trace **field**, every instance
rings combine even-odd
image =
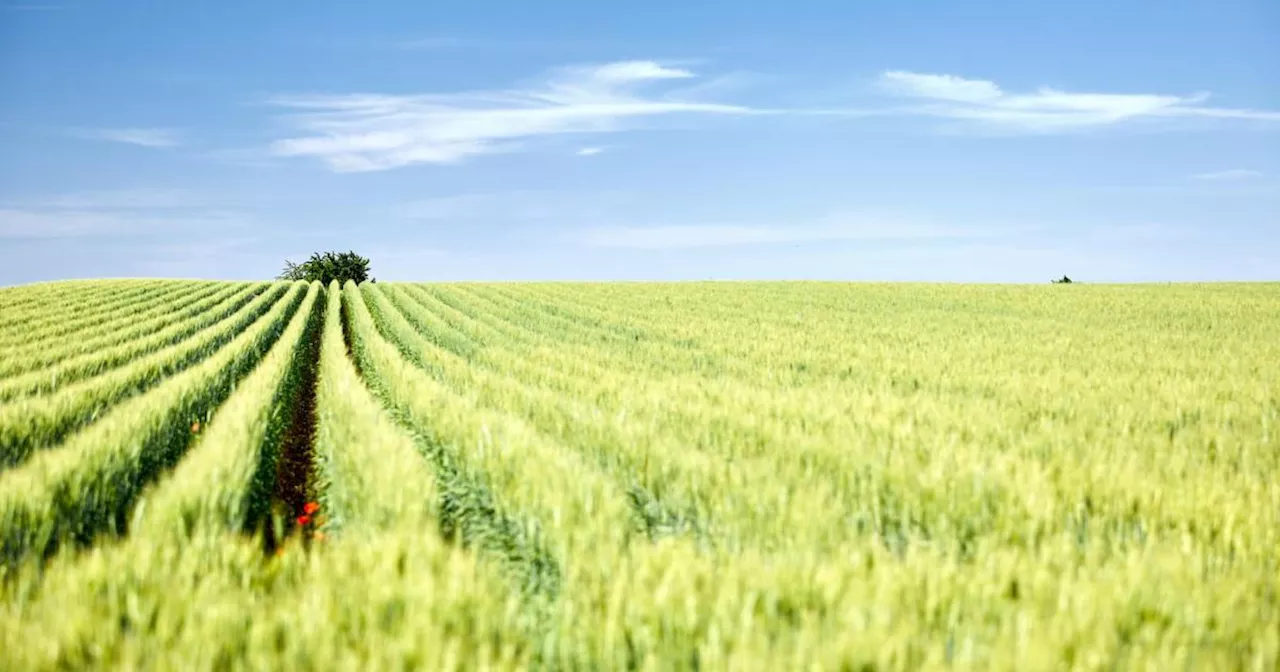
[[[1280,649],[1280,285],[1014,286],[807,283],[318,285],[111,279],[0,289],[0,669],[478,669],[1277,669]]]

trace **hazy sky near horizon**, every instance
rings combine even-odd
[[[377,278],[390,280],[645,279],[811,279],[1039,282],[1063,275],[1093,281],[1280,280],[1280,4],[1271,0],[1012,2],[451,2],[324,2],[0,0],[0,284],[100,276],[264,278],[315,250],[352,249],[372,257]]]

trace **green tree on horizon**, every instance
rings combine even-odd
[[[346,252],[335,252],[313,253],[309,259],[299,264],[286,259],[284,268],[277,280],[302,280],[310,282],[318,281],[327,286],[335,280],[342,284],[349,280],[359,283],[376,281],[370,274],[371,268],[369,259],[352,251]]]

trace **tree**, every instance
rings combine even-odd
[[[1073,282],[1068,276],[1064,275],[1061,279],[1052,280],[1051,282],[1055,284],[1072,284]]]
[[[370,260],[351,251],[339,253],[331,252],[315,253],[307,260],[299,264],[286,260],[284,270],[276,279],[294,281],[301,280],[309,282],[318,281],[327,286],[335,280],[341,285],[350,279],[358,284],[367,281],[376,282],[370,275]]]

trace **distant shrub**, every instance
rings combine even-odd
[[[318,281],[327,286],[334,280],[343,285],[348,279],[360,284],[365,281],[376,282],[370,275],[370,260],[353,252],[337,252],[315,253],[307,260],[298,265],[286,259],[284,270],[276,279],[283,280],[291,280]]]
[[[1065,275],[1061,278],[1050,281],[1055,284],[1071,284],[1074,282],[1067,276]]]

